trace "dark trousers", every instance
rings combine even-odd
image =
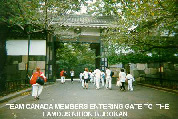
[[[75,76],[71,76],[71,82],[73,82],[73,77]]]
[[[120,82],[122,83],[122,87],[121,85],[120,90],[123,88],[125,91],[125,84],[124,86],[125,82]]]
[[[88,83],[89,80],[88,79],[84,79],[84,83]]]

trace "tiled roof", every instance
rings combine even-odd
[[[68,15],[64,16],[61,16],[54,19],[53,20],[51,23],[51,25],[58,24],[56,25],[65,26],[73,26],[88,27],[92,27],[105,28],[110,27],[112,23],[114,20],[115,19],[111,16],[97,16],[81,15]]]

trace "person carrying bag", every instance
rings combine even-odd
[[[30,80],[30,84],[32,85],[32,97],[33,95],[35,99],[38,100],[39,100],[39,96],[41,93],[42,92],[44,83],[47,81],[46,77],[45,77],[43,72],[41,72],[39,67],[37,67],[36,70],[35,74],[34,72]]]

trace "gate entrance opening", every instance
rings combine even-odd
[[[60,42],[56,42],[55,45],[55,49],[56,63],[55,68],[56,74],[56,78],[60,78],[59,73],[64,69],[66,72],[67,70],[67,78],[71,77],[70,76],[70,71],[73,70],[75,71],[75,78],[78,78],[80,73],[84,71],[84,68],[88,68],[88,69],[93,71],[95,68],[95,57],[96,59],[95,52],[96,50],[90,48],[90,44],[86,43],[73,43],[67,42],[69,43]]]

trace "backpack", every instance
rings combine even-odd
[[[102,77],[103,78],[105,78],[105,74],[103,72]]]
[[[42,77],[38,77],[36,81],[36,83],[41,84],[39,85],[44,85],[44,79]]]
[[[67,73],[65,72],[64,71],[63,76],[67,76]]]

